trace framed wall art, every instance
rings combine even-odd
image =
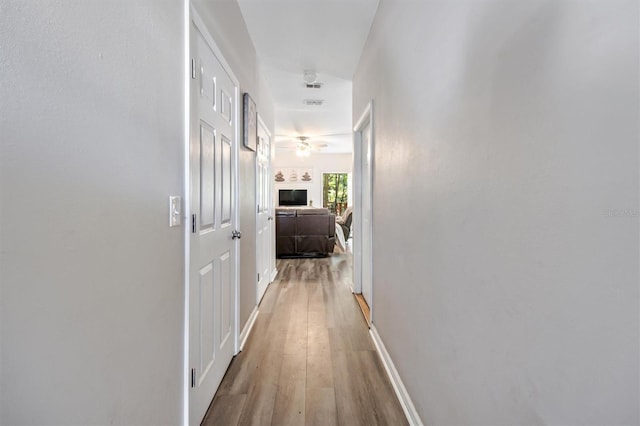
[[[300,183],[300,184],[311,183],[313,180],[313,168],[300,168],[290,167],[288,168],[276,168],[274,175],[274,181],[277,183],[287,183],[291,184]]]
[[[243,143],[246,148],[255,152],[257,149],[258,140],[257,133],[257,111],[255,103],[248,93],[244,93],[243,98],[243,120],[244,134]]]

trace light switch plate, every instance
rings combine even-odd
[[[181,225],[181,196],[169,196],[169,210],[170,208],[169,217],[169,227],[176,227]]]

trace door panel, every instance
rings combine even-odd
[[[232,309],[232,296],[231,269],[230,259],[231,261],[231,253],[227,251],[221,258],[221,272],[222,278],[221,282],[222,286],[221,291],[221,324],[220,333],[222,345],[224,346],[231,336],[232,330],[232,315],[231,317]]]
[[[227,138],[223,136],[222,139],[222,145],[221,149],[222,153],[221,165],[222,171],[221,185],[222,195],[222,225],[230,225],[231,221],[232,201],[232,187],[231,176],[232,162],[231,149],[232,151],[231,141]]]
[[[220,102],[221,107],[220,112],[222,118],[232,124],[232,99],[230,95],[223,89],[220,96],[221,97]]]
[[[193,25],[191,39],[191,52],[198,70],[191,82],[190,96],[191,100],[190,185],[191,202],[190,211],[194,222],[189,244],[189,362],[191,370],[191,389],[189,393],[189,423],[199,425],[235,352],[236,280],[236,240],[232,239],[236,216],[234,202],[237,198],[234,193],[236,134],[234,115],[235,99],[228,94],[237,94],[236,85],[218,60],[202,34]]]
[[[207,377],[207,373],[213,364],[215,357],[215,340],[213,324],[214,324],[214,313],[212,308],[215,304],[215,284],[213,263],[210,263],[200,270],[199,295],[199,317],[198,326],[199,330],[198,334],[200,347],[198,365],[198,371],[204,372],[200,376],[198,383],[200,385],[203,379]]]
[[[215,218],[214,183],[215,185],[214,170],[214,132],[210,127],[202,122],[200,130],[200,207],[201,229],[207,229],[213,227]]]
[[[202,98],[208,100],[211,106],[215,111],[216,107],[216,81],[215,77],[212,73],[213,69],[209,68],[200,67],[200,94]]]

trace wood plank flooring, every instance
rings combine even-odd
[[[351,259],[346,253],[322,259],[296,259],[278,260],[278,276],[268,289],[259,308],[259,315],[243,351],[233,360],[203,421],[203,425],[403,425],[408,424],[369,335],[368,328],[358,305],[350,290],[351,278]]]

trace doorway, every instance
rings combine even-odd
[[[199,425],[233,357],[237,352],[238,292],[238,156],[239,83],[231,71],[197,13],[192,8],[189,25],[189,70],[186,77],[188,84],[188,133],[186,162],[187,196],[186,246],[185,261],[185,310],[186,332],[185,343],[186,373],[185,406],[189,423]]]
[[[354,128],[354,216],[353,224],[354,270],[354,292],[366,318],[370,325],[373,318],[373,293],[372,270],[373,251],[372,236],[373,208],[373,106],[372,100],[368,104]]]

